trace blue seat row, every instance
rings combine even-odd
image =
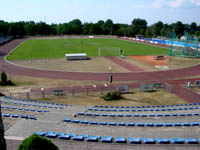
[[[76,115],[83,116],[89,116],[104,117],[176,117],[180,116],[178,117],[183,116],[199,116],[200,114],[198,113],[185,113],[175,114],[177,113],[171,114],[166,114],[168,113],[164,114],[105,114],[93,113],[85,112],[87,113],[82,112],[78,112],[78,114]]]
[[[40,110],[27,108],[18,107],[20,108],[15,107],[3,106],[1,106],[2,109],[15,110],[21,111],[25,111],[38,112],[49,112],[49,110]]]
[[[4,96],[4,98],[18,101],[29,102],[35,103],[46,104],[54,105],[63,106],[73,106],[70,104],[64,104],[54,103],[50,102],[52,103],[48,102],[38,101],[32,100],[28,100],[16,98],[11,97],[7,96]]]
[[[7,114],[2,113],[2,117],[7,118],[11,117],[12,118],[23,118],[27,119],[36,120],[36,117],[34,116],[29,116],[25,114],[20,115],[16,114],[9,114],[5,113]]]
[[[159,108],[155,109],[102,109],[92,108],[88,108],[88,111],[100,111],[115,112],[139,112],[144,111],[142,112],[151,111],[157,111],[155,112],[162,111],[173,111],[188,110],[195,110],[200,109],[200,107],[182,107],[180,108],[161,108],[157,109]]]
[[[30,106],[44,108],[49,108],[60,109],[64,109],[64,107],[62,106],[55,106],[41,105],[31,104],[23,103],[9,102],[3,102],[5,101],[1,102],[5,104],[17,105]]]
[[[101,136],[93,136],[83,135],[71,134],[59,133],[55,133],[51,131],[46,131],[48,132],[36,132],[35,134],[49,138],[57,138],[63,140],[83,141],[92,142],[112,143],[121,143],[138,144],[200,144],[200,139],[192,138],[184,138],[186,139],[180,138],[141,138],[129,137],[127,138],[123,137],[119,137],[105,136],[99,137]]]
[[[158,105],[144,106],[111,106],[97,105],[93,106],[96,108],[153,108],[168,107],[174,107],[185,106],[200,105],[200,103],[190,103],[188,104],[181,104],[167,105]]]
[[[125,126],[132,127],[130,126],[145,127],[177,127],[179,126],[184,127],[191,126],[189,127],[199,126],[200,124],[199,122],[193,122],[187,123],[189,122],[184,122],[178,123],[180,122],[170,123],[150,123],[152,122],[145,123],[139,122],[135,123],[131,122],[126,123],[122,122],[117,122],[119,123],[113,122],[107,122],[101,121],[99,122],[95,121],[79,120],[72,120],[68,118],[66,118],[62,121],[65,122],[69,122],[79,124],[79,123],[82,124],[96,125],[100,125],[117,126]]]

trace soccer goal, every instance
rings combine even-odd
[[[118,56],[122,55],[123,52],[121,48],[119,47],[114,47],[110,48],[99,48],[99,56]]]

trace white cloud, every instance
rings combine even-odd
[[[200,0],[190,0],[192,4],[194,4],[198,6],[200,6]]]
[[[170,2],[167,4],[171,7],[175,8],[176,7],[180,7],[184,4],[185,0],[174,0]]]

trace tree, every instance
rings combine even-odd
[[[58,147],[51,142],[50,140],[35,134],[33,134],[33,135],[23,140],[23,142],[18,146],[18,150],[58,150]]]
[[[105,22],[104,27],[104,34],[107,35],[112,35],[113,33],[113,21],[110,19],[109,19]]]
[[[138,19],[134,19],[132,22],[132,24],[130,28],[130,35],[133,36],[137,35],[138,34],[144,35],[145,33],[145,31],[147,27],[147,21],[146,20],[137,18]]]
[[[152,26],[148,27],[147,27],[145,34],[145,37],[151,38],[153,35],[153,33]]]
[[[0,109],[0,150],[6,150],[6,143],[4,137],[4,129],[2,117],[1,112],[1,106]]]
[[[72,34],[78,34],[78,35],[82,33],[82,24],[80,20],[79,19],[75,19],[73,20],[68,23],[69,27],[69,33]]]
[[[198,27],[196,23],[194,22],[190,24],[190,34],[195,34],[195,33],[198,29]]]
[[[90,31],[90,28],[91,24],[89,23],[84,23],[83,28],[83,32],[82,30],[83,34],[88,35]]]

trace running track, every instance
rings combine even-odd
[[[97,73],[77,72],[54,71],[50,70],[43,70],[31,68],[21,67],[23,66],[17,66],[8,62],[4,60],[4,58],[8,53],[8,49],[11,50],[15,49],[15,48],[25,40],[22,39],[18,39],[10,42],[1,46],[0,47],[0,70],[3,70],[11,74],[27,76],[36,77],[48,78],[55,79],[76,80],[90,80],[107,81],[109,77],[109,73]],[[153,81],[151,80],[158,81],[166,81],[167,79],[178,78],[200,75],[200,65],[196,65],[188,68],[174,70],[162,71],[146,72],[142,71],[138,72],[118,73],[113,73],[114,80],[117,81],[135,81],[133,80],[142,81]]]

